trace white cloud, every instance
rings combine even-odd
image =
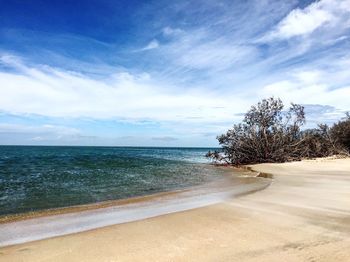
[[[174,37],[171,42],[163,46],[161,53],[164,59],[167,59],[175,67],[184,69],[209,70],[215,72],[227,69],[236,65],[239,63],[243,64],[252,61],[256,56],[256,50],[253,46],[246,44],[240,44],[239,41],[230,41],[224,37],[212,38],[211,33],[204,29],[188,31],[189,32],[181,31],[181,34],[178,28],[175,33],[175,29],[163,29],[169,34],[175,34]]]
[[[31,124],[0,123],[0,142],[3,144],[52,144],[62,145],[69,144],[78,144],[82,142],[84,144],[93,144],[97,137],[95,136],[84,135],[82,131],[76,128],[67,126],[60,125],[44,124],[37,124],[34,119]]]
[[[280,38],[288,38],[292,37],[311,33],[318,28],[324,24],[332,20],[333,16],[328,12],[324,10],[317,8],[311,8],[317,4],[313,4],[312,6],[304,10],[298,9],[293,10],[283,21],[279,24],[275,33],[275,37]]]
[[[308,85],[317,83],[319,82],[323,72],[319,70],[311,70],[307,71],[300,71],[293,74],[292,75],[298,80],[305,85],[306,84]]]
[[[1,123],[0,126],[0,133],[19,133],[38,134],[45,133],[45,134],[49,133],[50,134],[71,135],[79,135],[80,131],[78,129],[70,127],[54,125],[45,124],[39,125],[21,125],[17,124]]]
[[[206,122],[210,122],[214,117],[216,121],[226,121],[232,117],[230,111],[225,112],[223,108],[219,109],[217,107],[232,107],[231,102],[236,101],[235,109],[240,111],[245,104],[239,97],[232,97],[231,101],[225,99],[221,94],[210,91],[205,92],[192,88],[180,88],[178,92],[175,87],[166,84],[153,79],[147,74],[118,73],[110,76],[104,80],[97,80],[81,74],[62,70],[46,66],[39,66],[31,67],[26,65],[17,58],[15,64],[8,57],[1,61],[19,72],[0,72],[1,85],[0,90],[0,111],[15,114],[33,114],[54,117],[86,117],[98,119],[116,118],[121,120],[136,121],[144,120],[161,121]],[[188,119],[195,115],[197,119]]]
[[[162,31],[163,35],[166,36],[176,36],[181,34],[185,32],[184,31],[178,28],[166,27],[164,27]]]
[[[164,136],[160,137],[152,137],[152,140],[155,140],[165,142],[173,142],[178,140],[179,139],[174,137],[168,136]]]
[[[37,137],[34,137],[30,140],[35,141],[45,141],[45,138],[44,138],[40,136],[35,136]]]
[[[146,45],[146,46],[139,50],[142,51],[150,50],[158,48],[160,45],[158,41],[158,40],[155,39],[153,40]]]
[[[112,44],[103,53],[84,50],[73,60],[63,56],[67,53],[52,48],[50,56],[38,59],[35,51],[27,58],[30,63],[22,61],[19,57],[6,55],[0,57],[0,112],[22,115],[31,114],[48,117],[103,120],[110,119],[132,123],[153,123],[171,131],[168,136],[194,134],[218,134],[230,126],[233,121],[242,119],[240,113],[245,112],[250,105],[267,96],[280,96],[286,103],[291,102],[324,106],[328,105],[337,114],[350,109],[348,101],[350,84],[348,46],[350,19],[350,0],[321,0],[304,7],[295,8],[300,1],[266,0],[262,1],[204,1],[199,6],[197,1],[176,1],[165,9],[157,7],[152,11],[156,20],[138,22],[143,34],[152,37],[147,39],[129,39],[128,45],[133,47],[128,51]],[[47,137],[34,131],[30,138],[38,141]],[[34,61],[44,61],[56,66],[39,65]],[[165,137],[169,134],[155,134],[149,137]],[[144,46],[134,47],[141,41],[145,41]],[[67,46],[75,47],[68,38]],[[59,53],[63,57],[50,59]],[[58,132],[53,132],[52,137],[59,137]],[[83,61],[81,57],[93,57]],[[48,133],[51,127],[45,127]],[[87,45],[85,39],[82,46]],[[50,34],[46,40],[51,40]],[[75,131],[71,129],[72,137]]]
[[[269,84],[238,90],[232,89],[218,90],[203,86],[199,88],[174,86],[152,78],[149,74],[116,73],[103,80],[97,80],[82,74],[45,66],[28,66],[16,57],[12,59],[8,56],[4,59],[0,59],[2,63],[11,66],[13,70],[6,72],[0,72],[1,85],[0,90],[0,111],[7,113],[24,115],[32,114],[50,117],[109,119],[117,119],[123,121],[155,121],[183,133],[188,132],[197,133],[201,130],[212,131],[222,130],[235,120],[241,119],[238,114],[246,111],[250,105],[265,97],[271,96],[280,97],[286,102],[328,105],[340,110],[349,110],[350,84],[350,77],[347,70],[350,60],[345,58],[328,64],[329,68],[316,67],[312,68],[300,68],[292,71],[278,78],[273,78]],[[66,134],[78,134],[78,130],[70,130],[61,129],[55,133]],[[57,126],[46,125],[40,128],[58,130]]]
[[[250,58],[252,58],[255,56],[255,52],[254,48],[247,46],[242,46],[226,44],[221,41],[215,41],[187,48],[182,47],[187,49],[175,60],[179,65],[196,69],[209,69],[218,70],[225,69],[238,63],[238,62],[243,63]]]
[[[301,36],[308,35],[319,29],[329,27],[341,31],[349,26],[350,16],[350,0],[321,0],[313,3],[303,9],[297,8],[293,10],[282,20],[279,23],[272,32],[268,33],[262,40],[286,39],[297,36]]]
[[[262,96],[271,96],[280,97],[283,101],[290,102],[295,102],[303,104],[316,104],[334,106],[338,111],[339,117],[344,111],[349,110],[350,106],[349,101],[345,98],[350,97],[350,84],[339,88],[332,88],[331,82],[332,78],[326,79],[329,73],[319,70],[317,71],[313,70],[311,71],[307,71],[293,72],[285,78],[287,80],[278,81],[268,85],[264,86],[261,92]]]
[[[350,84],[348,70],[350,59],[344,59],[344,51],[331,49],[326,53],[322,53],[320,57],[312,47],[332,42],[345,41],[348,34],[343,30],[349,26],[349,0],[322,0],[313,3],[303,9],[295,9],[274,26],[274,30],[266,35],[270,40],[281,39],[289,39],[295,36],[318,36],[318,41],[310,41],[307,37],[295,38],[291,45],[281,42],[275,46],[275,42],[270,42],[263,46],[256,45],[256,36],[277,21],[294,6],[292,2],[258,1],[228,8],[223,4],[219,13],[212,13],[212,5],[207,11],[210,17],[204,15],[200,23],[189,24],[183,23],[173,24],[166,22],[158,28],[159,32],[150,32],[162,39],[161,46],[157,39],[152,40],[146,46],[131,53],[130,64],[131,70],[121,69],[114,73],[111,65],[104,71],[103,78],[64,69],[40,65],[30,65],[13,56],[2,56],[0,61],[12,70],[0,70],[0,111],[17,114],[33,114],[51,117],[63,117],[103,119],[115,119],[132,122],[143,121],[153,121],[184,133],[188,132],[199,133],[204,131],[217,132],[235,120],[241,119],[236,114],[245,112],[251,104],[269,95],[280,96],[287,102],[318,104],[333,106],[341,110],[350,109],[346,98]],[[95,65],[84,64],[84,68],[104,67],[102,62]],[[325,57],[327,69],[317,61],[321,56]],[[248,10],[254,12],[256,20],[244,14]],[[138,73],[146,64],[148,69],[150,73]],[[154,50],[150,52],[139,52],[143,50]],[[339,65],[335,66],[333,61],[338,61]]]

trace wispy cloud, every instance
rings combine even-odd
[[[164,136],[160,137],[154,137],[151,139],[158,141],[166,142],[170,142],[177,141],[178,139],[178,138],[167,136]]]
[[[47,124],[39,125],[32,124],[30,125],[16,124],[4,123],[0,123],[0,139],[1,143],[12,144],[20,141],[20,144],[51,143],[54,141],[59,144],[65,141],[76,141],[81,140],[82,136],[81,131],[75,128],[64,126],[60,126]]]
[[[4,123],[0,124],[0,133],[16,133],[39,134],[48,134],[48,133],[56,135],[79,135],[80,133],[79,129],[68,127],[62,126],[48,125],[50,124],[40,125],[27,125],[9,124]]]
[[[189,89],[185,92],[176,92],[171,86],[167,86],[145,73],[136,75],[126,72],[114,74],[103,80],[98,80],[79,73],[45,66],[30,67],[25,64],[17,57],[6,56],[1,62],[16,72],[0,72],[0,76],[3,84],[0,88],[2,95],[0,99],[0,111],[16,114],[34,114],[55,117],[89,117],[98,119],[119,118],[117,119],[164,121],[187,121],[189,116],[197,115],[202,116],[214,116],[216,106],[221,106],[226,103],[219,94],[210,94],[202,93],[195,89]],[[207,118],[198,118],[198,121],[211,121]],[[228,116],[221,116],[216,119],[224,119]]]
[[[235,121],[239,120],[250,105],[267,96],[280,96],[284,101],[305,104],[309,112],[309,122],[314,124],[322,120],[334,121],[350,108],[347,97],[350,97],[350,77],[348,70],[350,63],[349,49],[350,21],[350,0],[321,0],[305,4],[296,0],[286,1],[282,0],[218,1],[181,1],[169,2],[166,7],[160,2],[142,5],[134,10],[126,29],[124,23],[120,34],[112,31],[104,33],[110,38],[101,37],[101,31],[90,32],[89,36],[38,32],[21,34],[21,29],[0,30],[0,34],[10,45],[0,45],[1,50],[0,63],[0,112],[25,116],[35,115],[58,119],[74,119],[77,123],[83,119],[92,119],[97,125],[106,126],[99,135],[113,139],[109,136],[111,121],[119,123],[113,130],[116,137],[133,137],[126,142],[146,140],[150,143],[164,143],[161,138],[176,138],[176,144],[209,141],[215,142],[215,134],[221,133]],[[119,130],[124,125],[148,132],[145,136],[133,133],[131,129]],[[46,137],[42,134],[32,134],[33,140],[40,141]],[[79,129],[81,136],[90,134]]]
[[[155,39],[150,42],[144,47],[138,50],[139,51],[145,51],[155,49],[159,47],[160,45],[158,41],[158,40]]]

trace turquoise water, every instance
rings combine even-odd
[[[0,215],[12,214],[40,210],[126,198],[179,189],[201,184],[217,179],[224,172],[207,165],[207,161],[204,156],[209,148],[142,148],[120,147],[49,147],[15,146],[0,146]]]

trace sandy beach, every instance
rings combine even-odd
[[[225,202],[190,210],[118,225],[110,226],[74,234],[0,248],[0,261],[270,261],[350,261],[350,159],[320,159],[280,164],[263,164],[251,166],[255,171],[273,174],[274,179],[272,184],[264,190],[234,198]]]

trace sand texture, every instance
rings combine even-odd
[[[123,224],[105,227],[84,232],[6,247],[0,249],[0,261],[165,261],[284,261],[350,261],[350,159],[322,159],[281,164],[262,164],[251,167],[256,171],[274,174],[274,182],[264,190],[232,199],[223,203]]]

